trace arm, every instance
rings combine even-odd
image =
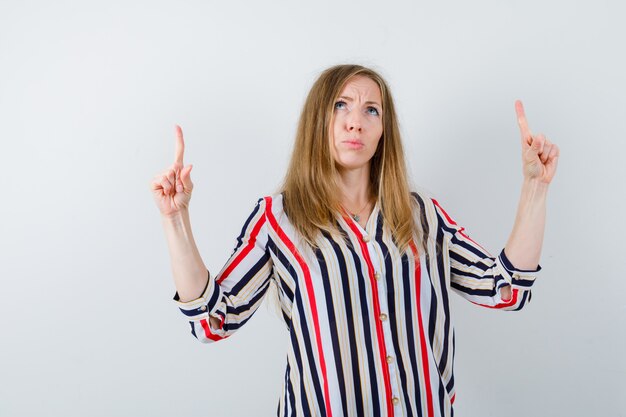
[[[184,299],[192,299],[197,297],[205,286],[207,281],[207,270],[200,256],[192,234],[188,209],[193,189],[193,184],[190,177],[192,165],[184,166],[183,160],[185,146],[182,129],[176,124],[176,146],[174,163],[164,172],[154,177],[151,183],[151,190],[156,204],[161,214],[161,218],[167,241],[175,284]]]
[[[522,103],[518,100],[515,104],[521,135],[522,155],[524,179],[514,227],[505,248],[498,257],[493,257],[465,233],[434,200],[440,225],[447,237],[444,253],[448,253],[450,261],[450,286],[468,300],[480,305],[508,310],[516,310],[522,308],[531,298],[530,288],[535,279],[535,273],[540,270],[539,261],[545,225],[546,201],[548,187],[555,174],[559,155],[559,148],[540,134],[533,136],[529,130]]]
[[[162,224],[166,235],[174,280],[177,291],[174,298],[181,311],[189,319],[192,334],[198,339],[204,342],[216,341],[227,337],[244,324],[257,309],[268,287],[271,274],[271,260],[266,249],[267,233],[264,224],[266,219],[264,200],[259,201],[244,226],[236,247],[225,267],[213,280],[201,258],[192,234],[188,208],[193,188],[193,184],[190,178],[191,165],[183,166],[184,144],[182,129],[176,125],[176,151],[174,164],[167,170],[153,179],[151,187],[155,201],[162,215]]]
[[[188,210],[185,210],[174,216],[162,216],[162,223],[168,245],[174,282],[179,294],[181,301],[186,301],[195,299],[199,297],[206,286],[208,273],[207,269],[199,253],[193,237]]]
[[[552,143],[541,134],[533,136],[529,129],[522,103],[517,100],[516,109],[521,135],[522,155],[524,180],[514,226],[505,248],[505,252],[510,260],[516,267],[529,270],[538,268],[543,240],[545,225],[547,191],[556,171],[559,154],[559,149],[557,145]]]
[[[185,146],[182,129],[176,124],[176,146],[174,163],[164,172],[154,177],[151,183],[151,189],[155,202],[161,213],[162,225],[164,229],[168,246],[175,285],[184,300],[190,300],[198,297],[207,285],[207,278],[208,272],[200,256],[192,234],[188,208],[193,188],[193,184],[190,177],[192,165],[184,166],[183,160]]]
[[[180,302],[185,303],[199,298],[207,288],[210,275],[200,255],[194,240],[191,228],[190,219],[188,210],[184,210],[174,215],[170,216],[162,215],[162,222],[168,246],[173,276],[175,285]],[[219,324],[219,319],[211,317],[211,322],[216,328]]]
[[[524,270],[532,270],[538,267],[543,240],[545,224],[546,209],[547,185],[533,180],[524,180],[523,184],[515,222],[512,232],[505,247],[505,251],[512,264]],[[503,298],[510,299],[510,289],[507,289],[507,295]]]
[[[505,248],[507,255],[516,266],[525,269],[531,269],[536,268],[539,262],[544,233],[546,212],[546,202],[548,186],[533,180],[524,180],[514,226]]]

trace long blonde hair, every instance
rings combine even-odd
[[[380,75],[371,69],[358,65],[337,65],[323,71],[312,87],[306,99],[300,118],[290,163],[282,187],[284,209],[290,221],[307,242],[314,246],[321,230],[336,234],[335,218],[341,210],[337,181],[338,173],[331,153],[330,132],[333,120],[335,103],[346,82],[356,76],[365,76],[376,82],[380,89],[382,100],[382,118],[383,132],[376,151],[371,160],[370,167],[371,189],[379,204],[384,220],[401,251],[406,251],[412,239],[416,238],[416,244],[421,247],[421,230],[414,218],[414,211],[417,207],[411,198],[403,149],[393,101],[388,85]]]

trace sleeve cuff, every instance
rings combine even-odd
[[[202,294],[199,298],[185,302],[181,302],[178,292],[176,292],[173,298],[174,302],[178,305],[180,311],[191,319],[196,319],[205,318],[210,314],[214,313],[218,306],[218,302],[221,297],[221,291],[220,286],[215,283],[215,281],[207,271],[208,279],[207,284]]]
[[[538,272],[542,269],[539,264],[536,269],[529,270],[519,269],[514,266],[513,265],[506,255],[503,248],[497,259],[497,263],[501,270],[506,281],[513,287],[525,288],[527,289],[531,287],[535,280]]]

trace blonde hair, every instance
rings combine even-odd
[[[418,208],[411,196],[406,167],[397,118],[391,93],[387,84],[379,74],[368,68],[358,65],[337,65],[323,71],[312,87],[305,101],[298,125],[292,156],[282,187],[284,209],[290,221],[307,242],[313,247],[322,230],[334,235],[338,233],[335,221],[337,214],[341,212],[340,195],[337,184],[338,172],[331,153],[330,135],[334,114],[335,103],[345,84],[355,76],[366,76],[378,84],[382,98],[382,118],[383,132],[377,148],[370,162],[370,177],[372,193],[379,204],[384,221],[401,251],[406,251],[414,237],[417,245],[421,246],[421,228],[414,219],[414,211]]]

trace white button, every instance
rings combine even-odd
[[[368,235],[364,235],[362,239],[363,239],[364,242],[368,242],[370,241],[370,237]]]
[[[376,280],[380,280],[381,276],[381,274],[377,272],[374,275],[374,276]]]
[[[395,397],[392,398],[392,402],[394,405],[398,405],[400,401],[399,398]]]
[[[206,305],[203,305],[199,308],[203,311],[206,311],[207,308]]]
[[[386,321],[387,319],[387,315],[385,313],[381,313],[379,317],[381,321]]]
[[[392,356],[387,356],[386,361],[387,359],[387,363],[391,364],[394,360],[394,357]]]

